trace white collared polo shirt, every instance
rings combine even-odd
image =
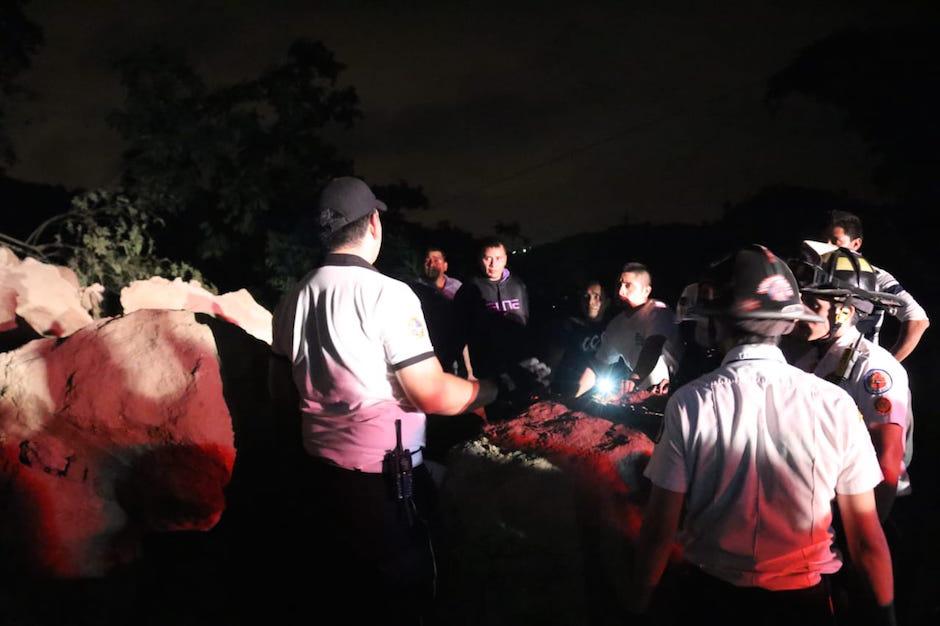
[[[362,258],[354,255],[329,254],[321,266],[303,279],[279,304],[274,316],[272,350],[291,361],[293,378],[300,395],[304,447],[308,454],[345,468],[373,473],[382,472],[382,458],[396,445],[395,420],[402,420],[402,446],[412,451],[415,466],[422,462],[420,451],[425,443],[425,415],[410,404],[395,375],[395,371],[434,356],[419,300],[406,284],[383,275]]]

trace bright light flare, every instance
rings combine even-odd
[[[600,377],[597,381],[595,386],[598,392],[605,394],[610,394],[614,392],[615,388],[615,384],[614,380],[610,377]]]

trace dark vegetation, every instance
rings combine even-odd
[[[319,42],[304,39],[291,44],[283,61],[252,80],[212,89],[183,58],[167,50],[145,50],[117,64],[127,95],[110,120],[127,142],[120,188],[94,191],[107,210],[80,212],[88,191],[24,183],[3,176],[2,165],[12,163],[16,154],[3,132],[4,102],[18,94],[17,80],[42,42],[42,30],[23,16],[23,0],[15,0],[0,7],[0,242],[23,254],[76,266],[87,280],[100,280],[113,289],[123,280],[147,276],[168,266],[200,275],[220,290],[246,287],[270,309],[282,289],[314,265],[319,254],[311,207],[317,191],[330,177],[355,172],[354,162],[324,139],[327,128],[351,128],[362,115],[354,88],[337,86],[344,66]],[[673,305],[684,284],[694,281],[705,266],[742,243],[762,242],[784,257],[794,254],[802,238],[818,238],[828,209],[846,209],[862,216],[866,230],[865,254],[873,263],[888,268],[936,318],[940,309],[940,276],[933,264],[937,231],[930,217],[940,198],[937,147],[940,143],[940,31],[926,27],[836,33],[807,48],[768,81],[767,104],[784,112],[787,98],[807,97],[845,112],[845,123],[865,140],[881,160],[871,179],[893,200],[878,204],[863,203],[845,191],[800,188],[772,182],[750,198],[725,206],[721,219],[703,224],[625,224],[602,232],[575,234],[555,242],[533,246],[511,258],[510,265],[529,285],[536,325],[576,306],[577,287],[595,276],[613,290],[620,266],[631,259],[645,262],[654,274],[654,296]],[[912,474],[923,525],[918,537],[923,549],[916,585],[918,615],[928,622],[939,615],[934,591],[940,579],[940,540],[929,530],[939,524],[940,424],[930,398],[940,353],[933,329],[905,364],[911,375],[917,418],[916,454]],[[445,222],[429,229],[408,218],[434,202],[417,186],[405,181],[368,181],[388,204],[386,240],[378,265],[387,273],[407,280],[419,274],[425,246],[432,243],[447,250],[452,274],[462,278],[476,271],[476,237]],[[116,236],[129,221],[145,226],[137,251],[140,262],[123,275],[110,277],[90,263],[87,234],[96,224]],[[74,594],[105,604],[122,583],[105,592],[91,583],[80,583]],[[493,225],[513,245],[528,244],[516,223]],[[127,251],[114,246],[91,252],[110,259]],[[180,622],[175,623],[214,623],[211,615]],[[178,541],[166,554],[185,556]],[[109,609],[91,610],[106,624]],[[30,238],[50,218],[54,221],[36,237]],[[156,615],[168,615],[151,597]],[[892,326],[882,343],[891,343]]]

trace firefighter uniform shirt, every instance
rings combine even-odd
[[[756,586],[771,590],[801,589],[819,584],[821,575],[836,572],[842,564],[831,548],[831,501],[837,494],[855,494],[871,490],[883,479],[867,429],[850,396],[836,386],[787,364],[779,348],[771,345],[741,345],[731,349],[718,369],[687,384],[677,391],[667,404],[663,436],[656,446],[645,473],[654,484],[671,491],[685,493],[686,513],[680,538],[684,548],[684,558],[712,576],[738,586]]]
[[[896,424],[901,427],[904,450],[901,471],[898,480],[898,495],[907,495],[912,490],[907,470],[911,462],[913,453],[913,421],[912,404],[907,373],[902,364],[884,348],[864,338],[859,341],[860,331],[855,326],[845,329],[826,351],[814,366],[810,360],[816,351],[811,351],[808,355],[796,363],[798,367],[837,384],[848,392],[855,402],[869,427],[881,424]]]

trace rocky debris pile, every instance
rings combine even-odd
[[[184,281],[178,278],[171,281],[161,277],[153,277],[147,280],[134,281],[129,285],[121,290],[120,301],[125,314],[144,309],[184,310],[199,313],[206,313],[240,327],[254,337],[271,345],[272,314],[256,302],[248,291],[244,289],[219,295],[214,294],[205,289],[198,281]]]
[[[22,318],[37,334],[60,337],[67,336],[91,323],[93,319],[89,311],[95,303],[100,302],[101,286],[97,284],[84,288],[80,284],[74,272],[67,268],[44,263],[31,258],[21,260],[9,249],[0,247],[0,332],[12,330],[17,326],[17,317]]]
[[[104,288],[98,283],[83,287],[74,272],[66,267],[44,263],[32,258],[19,259],[10,249],[0,246],[0,333],[15,329],[19,317],[36,335],[62,337],[68,336],[94,321],[104,296]],[[240,327],[257,339],[271,344],[271,313],[255,301],[248,291],[243,289],[219,295],[209,292],[197,281],[169,280],[158,276],[133,282],[121,290],[120,301],[124,314],[144,309],[163,310],[184,310],[196,313],[206,313]]]
[[[512,420],[486,426],[485,436],[453,449],[448,460],[448,471],[441,491],[447,549],[442,556],[441,606],[447,608],[446,620],[452,624],[585,623],[617,623],[622,613],[619,584],[626,580],[631,562],[630,541],[639,529],[642,507],[648,494],[641,476],[654,444],[641,430],[583,413],[554,402],[540,402]]]

